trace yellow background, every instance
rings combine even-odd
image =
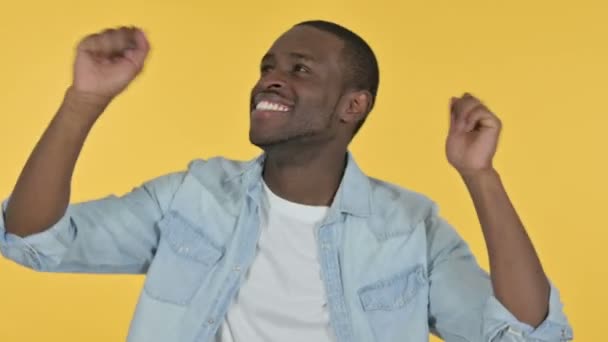
[[[320,0],[296,1],[122,1],[16,1],[0,0],[0,144],[3,156],[0,171],[0,193],[4,199],[9,193],[28,154],[59,105],[65,88],[69,85],[74,45],[86,34],[117,25],[133,24],[145,27],[153,48],[144,74],[108,110],[89,138],[75,173],[73,200],[79,201],[127,191],[145,180],[185,167],[190,159],[220,155],[247,160],[259,152],[248,144],[248,93],[257,76],[259,58],[278,35],[296,22],[316,18],[329,19],[350,27],[368,40],[377,53],[382,70],[378,105],[352,146],[362,168],[372,175],[430,195],[441,205],[444,214],[471,245],[481,264],[487,266],[485,247],[468,194],[454,171],[448,166],[443,151],[449,97],[469,90],[484,99],[504,121],[504,131],[496,164],[540,254],[549,275],[559,287],[578,341],[604,341],[602,322],[606,316],[608,272],[604,262],[608,242],[605,222],[607,181],[608,73],[608,5],[600,1],[399,1],[379,0],[333,1]],[[38,274],[2,260],[0,264],[0,341],[123,341],[143,279],[138,276],[106,276]]]

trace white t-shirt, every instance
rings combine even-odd
[[[276,342],[281,341],[299,342],[325,342],[334,341],[333,333],[329,325],[329,316],[324,286],[321,279],[315,234],[317,227],[328,213],[328,207],[302,205],[284,200],[276,195],[264,184],[264,195],[261,210],[261,234],[257,249],[257,253],[245,281],[233,303],[229,309],[225,320],[221,326],[216,337],[216,342]]]

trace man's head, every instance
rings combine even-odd
[[[309,21],[298,24],[278,38],[264,57],[261,64],[261,76],[251,93],[251,116],[250,139],[252,143],[263,148],[287,143],[304,144],[318,143],[323,144],[336,140],[347,145],[363,123],[374,104],[378,86],[379,75],[378,66],[374,53],[365,41],[354,33],[343,27],[333,23],[322,21]]]

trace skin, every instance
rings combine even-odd
[[[51,122],[32,152],[18,179],[5,212],[6,231],[23,237],[43,231],[58,221],[64,214],[69,204],[73,171],[84,142],[95,122],[114,98],[128,87],[131,82],[142,70],[150,47],[142,30],[124,27],[119,29],[112,29],[85,37],[78,45],[75,59],[72,85],[66,92],[64,100]]]
[[[357,123],[364,118],[371,106],[371,95],[368,91],[349,88],[345,77],[342,53],[343,43],[331,34],[309,27],[297,27],[288,31],[275,42],[263,60],[260,79],[252,90],[250,141],[267,153],[263,176],[269,187],[285,199],[308,205],[329,205],[338,188],[345,166],[345,156]],[[142,70],[150,48],[143,31],[132,28],[120,28],[85,37],[78,45],[73,81],[60,108],[31,154],[16,184],[5,214],[6,230],[21,237],[41,232],[54,224],[64,215],[69,203],[72,174],[82,146],[92,127],[111,101],[125,89]],[[492,163],[497,147],[501,129],[500,120],[474,96],[467,94],[450,99],[450,128],[446,142],[446,158],[459,173],[472,198],[484,235],[490,261],[491,280],[496,296],[517,319],[537,327],[547,315],[550,287],[538,257]],[[287,105],[289,111],[280,113],[254,109],[259,100],[277,101]]]
[[[368,91],[349,89],[344,80],[343,52],[344,43],[332,34],[310,27],[300,26],[289,30],[276,41],[261,61],[261,77],[252,90],[252,107],[250,133],[250,141],[264,150],[267,156],[264,173],[264,178],[270,188],[285,199],[300,203],[314,205],[329,205],[338,187],[345,165],[345,155],[356,125],[366,114],[371,104],[371,95]],[[271,113],[253,110],[256,102],[268,98],[290,104],[288,113]]]
[[[492,162],[496,152],[502,125],[498,117],[487,108],[481,101],[469,94],[457,98],[452,98],[450,106],[450,128],[446,142],[446,153],[448,161],[460,174],[472,198],[486,243],[490,264],[490,275],[495,296],[517,319],[534,327],[540,325],[548,313],[550,286],[538,256],[524,226],[507,194],[498,172],[493,166]]]

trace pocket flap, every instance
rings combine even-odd
[[[159,227],[168,244],[175,253],[182,256],[190,258],[208,265],[216,263],[224,254],[224,249],[214,242],[205,234],[203,230],[175,211],[170,211],[159,223]]]
[[[426,277],[424,269],[421,265],[386,279],[381,280],[361,288],[358,292],[364,311],[379,310],[394,310],[404,306],[413,299],[420,287],[426,283]]]

